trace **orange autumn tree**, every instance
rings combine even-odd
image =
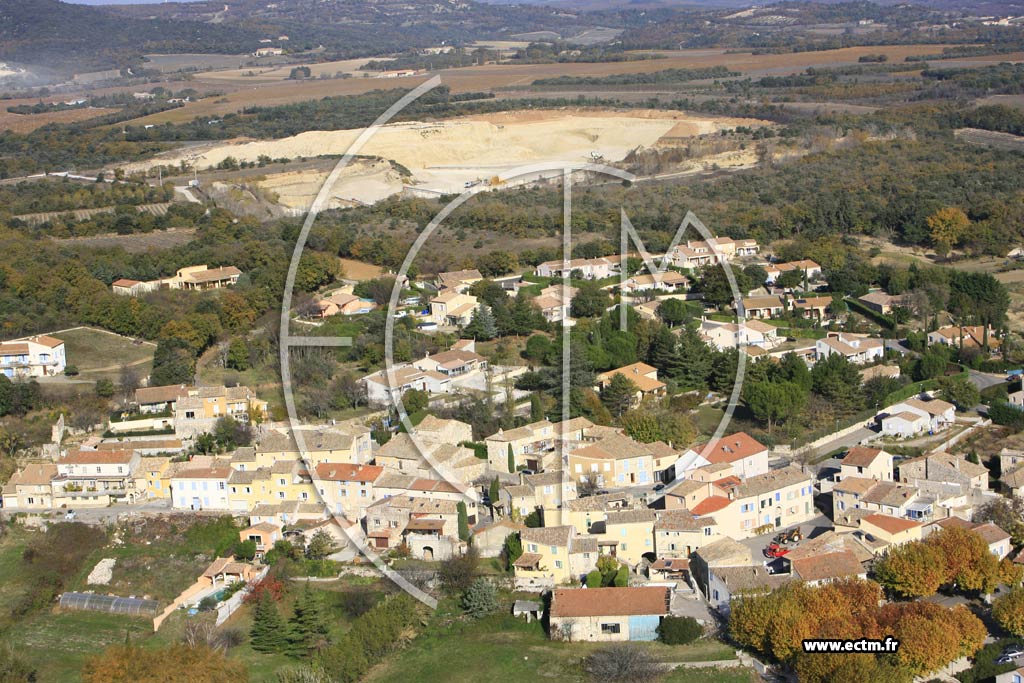
[[[884,556],[875,562],[874,571],[876,580],[896,595],[903,598],[915,598],[933,595],[947,579],[947,568],[945,560],[936,547],[923,542],[912,542],[889,548]]]
[[[995,600],[992,609],[993,616],[1000,625],[1009,632],[1018,636],[1024,636],[1024,588],[1018,587]]]

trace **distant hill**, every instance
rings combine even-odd
[[[127,66],[138,61],[138,55],[148,52],[246,52],[257,40],[254,33],[242,27],[159,19],[127,18],[108,8],[69,4],[55,0],[0,0],[0,61],[40,65],[66,71],[71,68],[77,71]]]

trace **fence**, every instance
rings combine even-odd
[[[250,587],[248,586],[234,593],[229,599],[222,602],[216,608],[217,615],[215,625],[219,627],[241,606],[245,598],[251,591]],[[258,582],[264,578],[269,571],[269,567],[264,567],[256,576],[252,583]]]

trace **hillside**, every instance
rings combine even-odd
[[[58,69],[67,68],[70,61],[78,71],[128,66],[145,52],[245,52],[256,42],[254,35],[242,27],[218,25],[179,20],[128,18],[116,14],[109,9],[70,4],[54,0],[0,0],[0,59],[17,63],[47,66]]]

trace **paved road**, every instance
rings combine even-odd
[[[969,379],[980,391],[993,386],[1006,383],[1006,378],[1003,374],[986,373],[974,370],[968,370]]]
[[[860,444],[863,440],[873,438],[879,434],[872,429],[865,426],[847,435],[829,441],[810,452],[807,461],[812,462],[818,458],[828,454],[841,448],[848,448]]]
[[[109,507],[85,508],[72,508],[75,513],[75,521],[83,522],[89,524],[104,524],[115,522],[119,519],[144,514],[164,514],[174,512],[191,515],[202,514],[191,511],[173,511],[170,506],[170,501],[151,501],[145,503],[129,505],[125,504],[119,504]],[[5,515],[14,514],[20,512],[31,514],[47,513],[51,511],[29,510],[22,510],[15,508],[4,508],[1,512]],[[53,510],[50,519],[54,521],[64,521],[66,510]]]

